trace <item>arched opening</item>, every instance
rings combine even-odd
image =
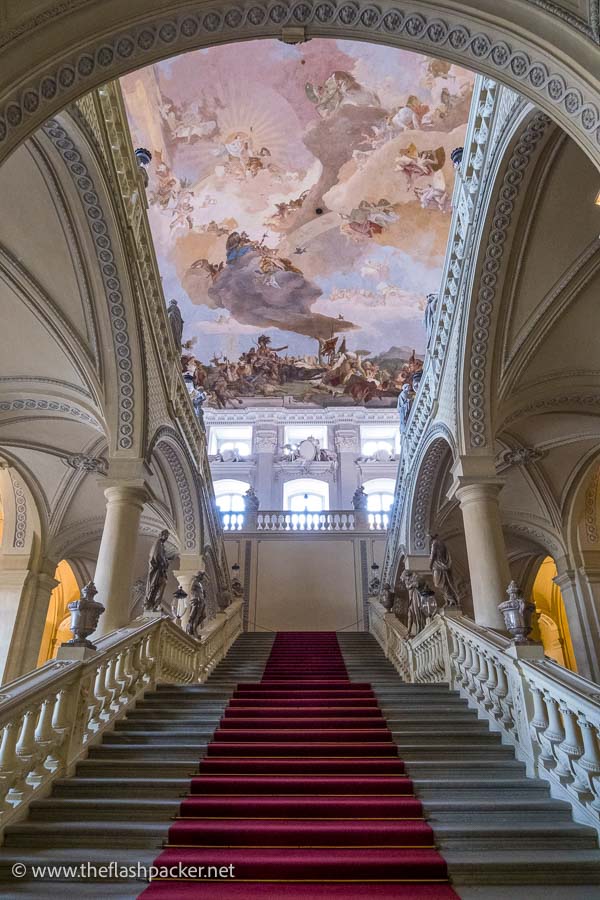
[[[283,485],[283,510],[299,513],[314,512],[321,512],[329,509],[329,483],[317,479],[302,478],[290,480]]]
[[[558,576],[555,562],[551,556],[547,556],[540,565],[533,584],[531,598],[536,607],[537,619],[534,623],[532,637],[542,643],[545,654],[561,665],[576,672],[577,667],[562,595],[560,588],[553,580]]]
[[[245,504],[245,495],[251,485],[247,482],[235,479],[220,479],[213,483],[217,508],[220,510],[224,530],[234,530],[240,528],[243,523]]]
[[[55,580],[59,582],[51,593],[37,664],[39,666],[51,659],[55,658],[61,643],[71,638],[72,634],[70,628],[70,614],[67,608],[70,603],[78,598],[80,591],[76,577],[69,563],[65,560],[61,560],[58,565],[54,574]]]
[[[374,478],[363,483],[363,487],[368,497],[367,507],[369,522],[372,526],[377,525],[378,527],[387,528],[389,521],[389,513],[394,501],[395,480],[390,478]]]

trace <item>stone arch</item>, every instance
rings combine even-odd
[[[408,554],[425,555],[429,552],[428,534],[433,524],[434,500],[440,488],[440,479],[455,455],[454,443],[448,430],[444,427],[437,427],[432,433],[429,439],[422,449],[412,468],[413,473],[407,494],[406,517],[406,543]]]
[[[596,447],[582,463],[575,478],[573,479],[564,504],[563,521],[568,555],[573,566],[581,564],[587,554],[600,552],[600,453]]]
[[[101,365],[104,383],[104,404],[109,425],[111,450],[113,454],[139,452],[142,448],[145,397],[139,382],[143,364],[139,335],[139,325],[133,287],[127,267],[127,251],[122,245],[121,233],[115,222],[115,215],[104,181],[104,175],[98,167],[86,139],[69,116],[61,114],[43,125],[43,134],[60,158],[77,193],[86,225],[86,239],[94,254],[104,300],[103,308],[97,310],[102,358]]]
[[[490,184],[482,216],[485,220],[478,256],[472,271],[467,296],[471,298],[462,335],[459,356],[458,437],[459,447],[466,453],[490,448],[492,440],[491,391],[491,371],[493,360],[493,351],[502,281],[508,258],[516,208],[521,190],[527,183],[526,174],[531,160],[551,128],[551,120],[543,112],[529,110],[513,132],[503,153],[498,156],[499,163],[497,171],[489,177]]]
[[[204,543],[204,525],[199,498],[201,491],[199,477],[183,443],[173,428],[163,428],[155,435],[150,452],[166,476],[170,494],[172,514],[176,523],[182,553],[186,555],[199,554]]]
[[[110,12],[85,5],[69,11],[70,32],[56,27],[56,19],[65,9],[41,10],[38,15],[22,20],[5,41],[4,53],[11,64],[4,84],[0,84],[0,154],[5,155],[44,121],[77,97],[124,73],[175,54],[228,41],[281,37],[287,27],[302,28],[304,36],[367,40],[401,47],[444,58],[501,80],[528,97],[558,120],[596,162],[600,161],[599,99],[593,78],[596,46],[593,40],[582,40],[580,19],[564,15],[549,4],[495,13],[493,31],[489,27],[489,15],[474,3],[443,10],[430,0],[420,3],[417,12],[386,2],[379,7],[365,0],[282,0],[270,3],[251,0],[239,4],[218,0],[210,7],[190,8],[185,0],[167,4],[162,0],[151,0],[136,12],[117,4]],[[42,48],[35,59],[19,50],[23,36],[36,35],[35,47]],[[560,17],[565,36],[560,48],[556,47],[556,16]],[[589,37],[596,37],[594,21],[585,26]],[[75,47],[71,33],[78,35]]]

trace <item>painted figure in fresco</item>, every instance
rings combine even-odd
[[[432,573],[434,586],[442,593],[446,607],[458,607],[460,603],[458,592],[454,580],[452,570],[452,559],[446,544],[436,533],[430,536],[431,541],[430,554],[430,569]]]
[[[426,122],[427,115],[430,111],[430,107],[420,102],[418,97],[411,95],[408,99],[405,106],[398,109],[389,119],[389,123],[396,132],[401,132],[407,130],[421,130]]]
[[[352,209],[350,215],[342,217],[350,220],[346,225],[342,226],[342,230],[348,233],[371,238],[376,235],[382,234],[386,226],[398,220],[399,216],[390,201],[384,198],[375,203],[365,200],[361,201],[358,207]]]
[[[168,577],[169,559],[165,547],[169,534],[168,530],[163,530],[152,546],[149,557],[149,564],[144,602],[144,609],[151,611],[161,610],[163,597]]]
[[[416,179],[425,176],[429,177],[442,168],[445,162],[445,151],[443,147],[418,151],[416,145],[411,143],[408,147],[400,149],[395,160],[395,171],[400,172],[405,176],[407,189],[411,190]]]
[[[177,348],[181,348],[183,332],[184,321],[182,317],[181,312],[176,299],[170,299],[167,314],[175,342]]]
[[[249,237],[245,231],[240,232],[234,231],[227,237],[226,248],[226,262],[228,265],[233,263],[248,253],[257,249],[257,245],[255,241],[251,241]]]
[[[320,116],[324,119],[341,107],[349,105],[356,106],[367,106],[380,107],[380,102],[375,92],[364,89],[350,73],[343,71],[335,71],[326,80],[324,84],[320,86],[307,82],[305,86],[306,95],[310,101],[314,103]]]
[[[419,200],[420,204],[423,209],[434,209],[444,213],[448,212],[451,208],[451,199],[447,190],[445,176],[443,170],[436,171],[430,183],[422,186],[417,184],[414,188],[414,193]]]
[[[182,187],[177,194],[175,207],[173,211],[172,218],[170,225],[170,231],[179,226],[186,226],[190,231],[194,224],[192,216],[194,212],[194,208],[192,200],[194,193],[185,186]]]
[[[155,169],[156,185],[155,189],[151,191],[149,197],[150,203],[157,204],[161,209],[166,210],[169,206],[171,200],[175,198],[178,188],[178,180],[173,175],[170,169],[163,160],[160,151],[155,152],[156,165]]]
[[[414,398],[414,394],[409,383],[405,383],[402,388],[398,397],[397,408],[400,420],[400,430],[401,434],[404,434],[406,430],[412,404]]]
[[[206,614],[206,594],[204,584],[205,572],[199,571],[192,581],[190,592],[190,598],[189,602],[190,608],[190,615],[187,625],[186,630],[189,635],[195,637],[198,630],[202,627]]]

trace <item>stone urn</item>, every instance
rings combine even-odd
[[[97,628],[100,615],[105,611],[105,607],[99,602],[94,599],[97,593],[95,584],[91,581],[83,587],[79,599],[68,604],[68,608],[71,614],[71,629],[74,637],[69,641],[65,642],[60,646],[75,647],[85,647],[94,651],[97,646],[87,639]]]
[[[535,604],[524,599],[520,589],[515,581],[511,581],[507,589],[508,599],[498,605],[499,609],[504,617],[505,625],[515,644],[524,644],[529,643],[528,636],[532,629],[532,617],[535,610]]]

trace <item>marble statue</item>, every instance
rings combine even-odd
[[[458,591],[453,577],[451,556],[445,543],[436,533],[431,536],[430,559],[430,569],[432,573],[434,587],[441,592],[446,606],[451,607],[458,607],[460,603]]]
[[[207,393],[202,390],[194,389],[192,395],[192,401],[196,417],[202,426],[204,426],[204,418],[203,405],[207,398]]]
[[[167,310],[167,314],[177,349],[180,350],[182,341],[184,321],[176,299],[171,299]]]
[[[233,596],[237,599],[242,599],[244,596],[244,589],[242,584],[238,577],[234,577],[231,582],[231,589]]]
[[[414,395],[409,384],[405,382],[398,396],[397,408],[400,419],[400,430],[401,434],[405,434],[406,430]]]
[[[199,571],[194,577],[191,584],[189,605],[191,610],[186,629],[188,634],[195,637],[199,628],[201,628],[206,615],[206,594],[204,584],[205,572]]]
[[[162,607],[162,601],[168,577],[169,559],[165,547],[169,534],[168,530],[163,530],[152,546],[149,557],[149,564],[144,602],[144,609],[151,611],[159,611]]]
[[[368,502],[368,496],[364,489],[362,483],[355,491],[352,498],[352,505],[355,511],[366,511]]]
[[[253,487],[250,485],[244,496],[245,513],[254,514],[258,512],[260,505],[259,499]]]
[[[423,581],[417,573],[410,571],[403,571],[401,578],[409,594],[409,603],[408,610],[407,627],[409,635],[418,635],[425,626],[426,622],[421,607],[421,591],[424,586]]]
[[[424,321],[427,338],[427,346],[429,346],[433,330],[439,297],[439,294],[436,292],[427,294],[426,301],[426,305],[424,315]]]

